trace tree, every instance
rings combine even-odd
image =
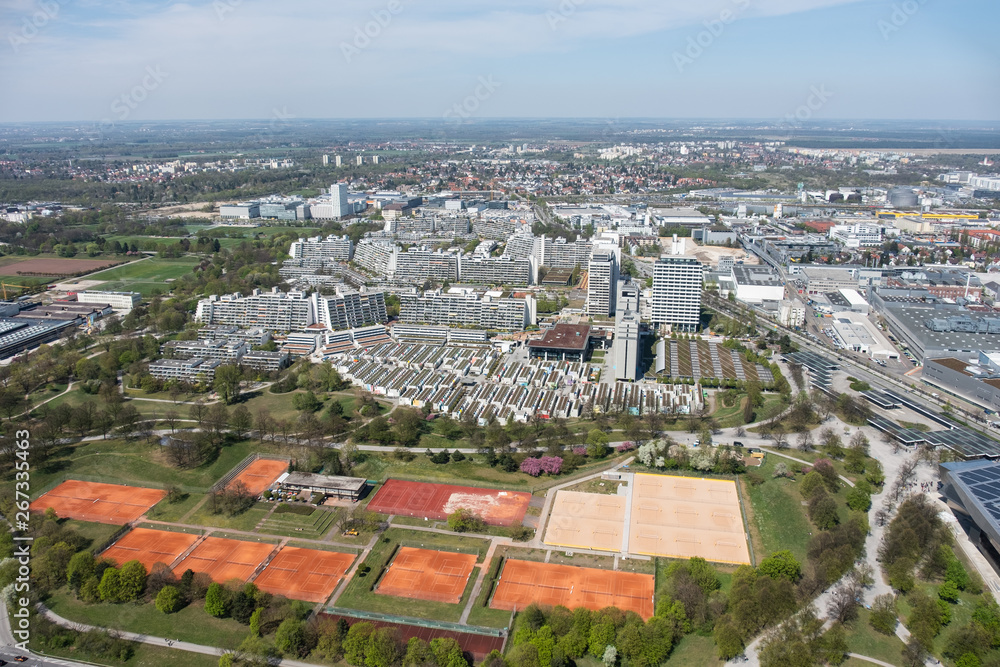
[[[120,598],[119,571],[113,567],[109,567],[104,572],[98,587],[98,593],[101,601],[108,602],[118,602]]]
[[[226,616],[228,608],[226,591],[222,585],[213,582],[209,587],[205,597],[205,611],[210,615],[219,618]]]
[[[83,584],[94,574],[95,560],[92,552],[88,550],[84,550],[76,553],[71,558],[67,567],[67,577],[68,583],[73,590],[79,592]]]
[[[239,440],[242,440],[250,429],[253,421],[252,415],[250,411],[246,406],[241,404],[234,408],[229,416],[229,425]]]
[[[897,623],[897,617],[896,598],[890,593],[877,596],[873,602],[869,622],[873,629],[882,634],[889,636],[894,636]]]
[[[284,654],[300,657],[304,657],[304,652],[308,645],[306,640],[305,625],[302,621],[294,618],[285,618],[278,627],[274,639],[275,647]]]
[[[450,529],[456,532],[482,532],[485,528],[485,523],[482,518],[473,513],[472,511],[464,508],[460,508],[449,515],[447,521]]]
[[[769,576],[774,579],[779,579],[783,578],[793,582],[797,581],[801,575],[801,565],[789,550],[783,550],[774,553],[769,557],[763,560],[758,567],[758,571],[762,574]]]
[[[213,383],[213,388],[218,394],[220,399],[227,405],[233,404],[239,395],[240,391],[240,387],[243,377],[242,371],[238,365],[228,364],[216,367]]]
[[[133,602],[139,599],[144,590],[147,576],[147,572],[145,567],[139,560],[132,560],[123,564],[119,572],[119,599],[123,602]]]
[[[396,628],[386,627],[375,629],[370,635],[365,653],[365,667],[392,667],[399,658],[399,646]]]
[[[719,621],[716,625],[713,634],[719,657],[724,660],[728,660],[738,655],[743,651],[744,647],[742,635],[727,617]]]
[[[613,667],[617,663],[618,655],[616,647],[612,645],[608,645],[603,652],[602,661],[605,667]]]
[[[163,587],[157,595],[155,601],[155,608],[165,614],[170,614],[179,610],[183,602],[183,599],[179,590],[175,586],[169,585]]]
[[[374,631],[374,625],[369,622],[357,622],[352,625],[343,641],[344,659],[348,664],[360,667],[364,666],[365,654],[367,649],[369,637]]]

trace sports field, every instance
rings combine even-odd
[[[171,282],[190,272],[200,261],[194,257],[169,258],[150,258],[89,275],[87,279],[107,281],[98,289],[105,290],[129,290],[147,293],[154,288],[168,290]]]
[[[30,506],[32,511],[43,512],[52,507],[60,518],[70,518],[88,521],[123,525],[139,518],[167,495],[165,490],[109,484],[67,480],[34,501]]]
[[[254,461],[249,465],[230,482],[227,488],[232,488],[237,481],[242,482],[249,493],[255,497],[271,486],[272,483],[288,470],[288,461],[261,458]]]
[[[629,551],[633,553],[680,558],[702,557],[710,561],[739,564],[749,564],[749,552],[742,517],[738,492],[734,481],[644,474],[635,474],[629,531]]]
[[[626,497],[622,496],[568,491],[558,491],[553,504],[547,529],[545,535],[545,543],[560,546],[608,551],[621,551],[623,538],[623,528],[626,515]]]
[[[626,611],[634,611],[646,620],[653,615],[654,576],[650,575],[546,563],[508,559],[505,563],[490,605],[496,609],[522,609],[532,603],[547,605],[562,605],[570,608],[581,607],[596,610],[609,606],[614,606]]]
[[[375,592],[382,595],[429,600],[456,604],[460,602],[469,578],[477,559],[475,555],[430,550],[408,547],[401,547],[380,582]]]
[[[59,258],[34,258],[6,265],[2,270],[2,275],[21,276],[71,276],[97,270],[120,263],[120,260],[86,260]]]
[[[525,514],[531,497],[529,493],[439,484],[412,482],[390,479],[379,490],[368,506],[368,510],[380,513],[434,519],[443,519],[460,508],[469,510],[480,517],[488,524],[508,526],[521,521]]]
[[[261,590],[293,599],[319,603],[324,602],[331,596],[335,588],[353,562],[355,557],[351,554],[284,546],[268,564],[254,582]]]
[[[134,528],[99,555],[115,562],[119,565],[132,560],[137,560],[143,564],[148,572],[152,571],[153,565],[159,562],[169,566],[198,540],[200,536],[191,534],[142,528]]]
[[[234,579],[247,581],[260,565],[275,548],[275,544],[234,540],[225,538],[207,537],[198,546],[173,569],[178,577],[187,569],[208,574],[215,581],[221,583]]]

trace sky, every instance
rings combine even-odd
[[[594,118],[744,118],[813,120],[854,119],[999,120],[1000,116],[1000,52],[991,47],[1000,16],[997,0],[518,0],[280,0],[2,0],[0,12],[0,81],[8,97],[0,108],[0,122],[47,121],[108,122],[197,119],[589,117]]]

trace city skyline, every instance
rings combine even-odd
[[[1000,60],[988,47],[1000,8],[981,0],[947,3],[846,0],[714,0],[693,6],[681,2],[612,4],[578,0],[538,3],[436,3],[431,9],[405,0],[384,0],[335,9],[309,0],[278,6],[254,0],[216,0],[191,3],[15,0],[0,10],[0,28],[7,39],[0,74],[18,101],[0,113],[0,122],[51,121],[96,122],[257,118],[440,118],[444,120],[503,118],[743,118],[817,122],[840,119],[997,120],[1000,90],[989,81]]]

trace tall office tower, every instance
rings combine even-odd
[[[587,311],[590,316],[606,317],[614,315],[618,282],[618,269],[615,254],[603,252],[595,252],[589,262],[588,287],[588,306]]]
[[[322,165],[324,166],[328,166],[329,164],[329,155],[324,154],[322,157]]]
[[[334,158],[336,167],[341,167],[343,163],[342,156],[338,155],[337,154]]]
[[[616,380],[635,381],[638,376],[638,366],[640,350],[640,322],[638,314],[634,311],[627,311],[617,320],[613,345],[614,357],[614,375]]]
[[[338,217],[342,218],[350,214],[351,210],[348,200],[348,194],[347,185],[342,183],[331,185],[330,190],[331,198],[331,202],[335,213]]]
[[[356,165],[360,166],[363,165],[363,161],[364,159],[362,155],[358,155],[356,158]]]
[[[640,308],[640,290],[638,286],[630,281],[619,281],[618,286],[617,300],[615,305],[617,317],[622,317],[626,312],[630,311],[639,312]]]
[[[703,282],[703,266],[695,257],[680,255],[663,255],[654,265],[652,316],[653,323],[659,327],[681,331],[694,332],[698,330]]]

